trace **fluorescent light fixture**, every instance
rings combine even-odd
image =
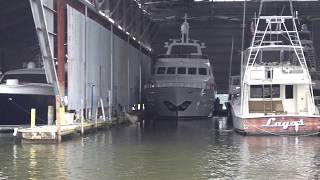
[[[209,0],[209,2],[241,2],[246,1],[244,0]],[[204,0],[194,0],[194,2],[202,2],[206,0]],[[252,0],[245,0],[247,1],[251,1]]]
[[[113,24],[116,22],[111,18],[107,16],[106,16],[109,21]]]
[[[209,0],[210,3],[211,2],[239,2],[248,1],[246,2],[250,1],[254,1],[252,0]],[[262,0],[265,2],[276,2],[287,1],[289,0]],[[318,0],[291,0],[294,1],[320,1]],[[194,2],[204,2],[204,1],[208,2],[208,1],[204,0],[194,0]]]
[[[106,20],[107,18],[109,22],[110,21],[113,25],[115,22],[115,21],[103,12],[101,11],[99,11],[99,15],[100,14],[106,18]]]
[[[288,2],[289,0],[262,0],[265,2]],[[293,1],[293,2],[296,1],[296,2],[299,1],[319,1],[317,0],[290,0]]]

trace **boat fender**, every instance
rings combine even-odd
[[[27,63],[27,69],[32,69],[36,67],[36,64],[33,62],[31,61]]]

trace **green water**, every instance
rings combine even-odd
[[[178,121],[178,123],[167,121],[158,121],[143,127],[133,125],[119,127],[80,137],[73,138],[58,145],[52,144],[31,144],[21,143],[7,134],[0,135],[0,179],[37,179],[41,180],[52,179],[87,179],[92,180],[99,179],[122,180],[180,180],[204,179],[208,180],[219,179],[320,179],[320,137],[266,137],[262,136],[252,137],[239,135],[228,129],[225,124],[225,120],[216,118],[207,120]]]

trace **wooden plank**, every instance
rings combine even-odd
[[[26,128],[18,129],[18,133],[21,134],[22,139],[26,140],[37,141],[44,141],[44,142],[48,140],[57,140],[58,136],[57,135],[57,130],[58,130],[57,126],[53,125],[54,126],[49,126],[45,125],[47,126],[38,126],[34,128]],[[85,133],[87,131],[96,130],[100,128],[106,127],[110,127],[114,125],[123,123],[124,122],[129,122],[126,120],[117,118],[119,119],[113,119],[110,121],[106,121],[90,122],[84,123],[84,129]],[[62,138],[69,135],[76,134],[81,132],[81,123],[76,123],[78,124],[67,125],[61,126],[60,133],[62,134],[60,134]]]

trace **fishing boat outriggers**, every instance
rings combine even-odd
[[[258,19],[256,20],[254,33],[250,47],[246,51],[242,69],[241,88],[241,93],[240,97],[234,96],[230,102],[232,108],[233,124],[236,131],[246,134],[263,135],[277,135],[284,134],[293,135],[306,134],[310,135],[319,133],[320,127],[320,117],[319,112],[314,103],[311,78],[308,69],[296,24],[296,18],[293,14],[293,5],[291,1],[288,3],[290,6],[290,15],[270,16],[262,14],[263,3],[267,1],[261,1]]]

